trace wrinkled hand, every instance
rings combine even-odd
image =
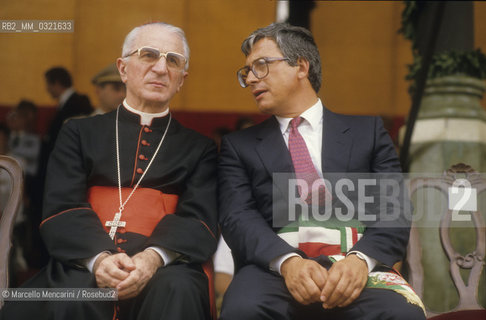
[[[117,285],[128,277],[131,271],[135,269],[135,265],[130,257],[123,253],[119,253],[112,255],[106,253],[102,253],[96,260],[94,265],[93,270],[98,287],[103,288],[115,288]]]
[[[147,249],[139,253],[132,257],[133,263],[135,264],[135,268],[130,272],[129,276],[117,285],[118,293],[118,298],[121,300],[132,298],[136,296],[144,289],[148,282],[153,276],[159,267],[163,267],[163,261],[158,253],[151,249]]]
[[[358,258],[355,254],[351,254],[344,259],[334,263],[329,270],[327,279],[321,294],[321,300],[324,308],[328,309],[336,307],[345,307],[355,300],[360,294],[366,284],[368,275],[368,267],[365,261]]]
[[[286,286],[293,297],[300,303],[306,305],[316,302],[320,302],[321,290],[326,282],[327,274],[327,270],[313,260],[305,259],[301,257],[294,256],[282,262],[281,269],[281,273],[285,280]]]

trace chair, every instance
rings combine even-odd
[[[476,239],[475,250],[463,256],[452,247],[449,231],[451,225],[453,212],[446,206],[445,212],[441,212],[439,226],[440,242],[449,262],[449,271],[450,275],[459,295],[459,302],[457,306],[448,312],[437,314],[427,308],[427,315],[429,319],[439,320],[452,319],[486,319],[486,310],[478,303],[479,280],[485,264],[486,234],[486,226],[482,215],[479,209],[470,212]],[[461,163],[454,165],[440,178],[416,178],[411,180],[410,187],[410,195],[414,194],[421,188],[432,188],[437,190],[448,198],[449,189],[457,179],[465,179],[470,182],[471,187],[476,189],[478,196],[486,191],[486,181],[469,166]],[[414,222],[411,229],[410,240],[407,252],[407,264],[409,268],[409,282],[419,296],[423,299],[424,279],[424,269],[422,265],[422,257],[420,237],[417,226]],[[469,269],[470,273],[466,284],[460,273],[462,269]],[[475,237],[471,232],[467,237]]]
[[[12,246],[12,235],[15,218],[17,212],[22,198],[23,184],[23,177],[22,170],[18,162],[14,159],[10,157],[0,155],[0,169],[5,170],[9,175],[12,187],[11,192],[3,212],[0,212],[0,290],[4,288],[8,288],[8,282],[9,276],[8,271],[10,250]],[[0,294],[0,310],[4,303],[3,298]]]

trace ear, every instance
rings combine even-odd
[[[126,60],[122,58],[118,58],[116,62],[117,67],[122,81],[125,83],[127,82],[127,65]]]
[[[181,89],[185,80],[188,75],[188,72],[184,71],[183,70],[183,74],[182,76],[176,92],[179,92]]]
[[[308,78],[310,63],[309,65],[309,61],[303,58],[299,58],[297,61],[298,73],[298,75],[297,73],[299,79],[303,79]]]

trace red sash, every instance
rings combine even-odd
[[[138,188],[127,203],[122,214],[121,221],[126,221],[126,228],[119,227],[120,232],[131,232],[140,234],[149,237],[156,226],[165,215],[175,213],[178,201],[178,195],[165,194],[158,190],[147,188]],[[119,192],[117,187],[94,186],[88,189],[88,201],[98,216],[107,234],[110,228],[105,226],[106,221],[112,221],[114,217],[115,213],[119,211]],[[212,260],[210,259],[202,265],[203,270],[208,278],[211,314],[213,319],[216,319],[216,310],[214,298],[214,285]],[[122,202],[126,199],[132,190],[132,188],[122,188]]]
[[[137,233],[149,237],[156,226],[165,215],[175,213],[176,208],[178,201],[178,196],[171,194],[165,194],[158,190],[147,188],[138,188],[127,203],[122,213],[121,221],[126,221],[126,228],[119,228],[120,231]],[[108,234],[110,227],[105,226],[106,221],[112,221],[115,213],[119,211],[119,193],[117,187],[94,186],[88,189],[88,201],[98,216],[103,226]],[[122,188],[122,198],[124,202],[132,190],[132,188]]]

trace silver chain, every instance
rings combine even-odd
[[[119,146],[118,122],[119,111],[120,107],[118,107],[116,117],[116,153],[117,167],[118,181],[119,201],[120,205],[119,209],[120,215],[124,209],[124,207],[140,184],[145,175],[148,171],[156,156],[165,138],[169,128],[171,121],[171,115],[169,112],[169,119],[164,133],[152,158],[146,168],[142,175],[133,189],[129,195],[123,203],[122,200],[122,195],[120,167]]]

